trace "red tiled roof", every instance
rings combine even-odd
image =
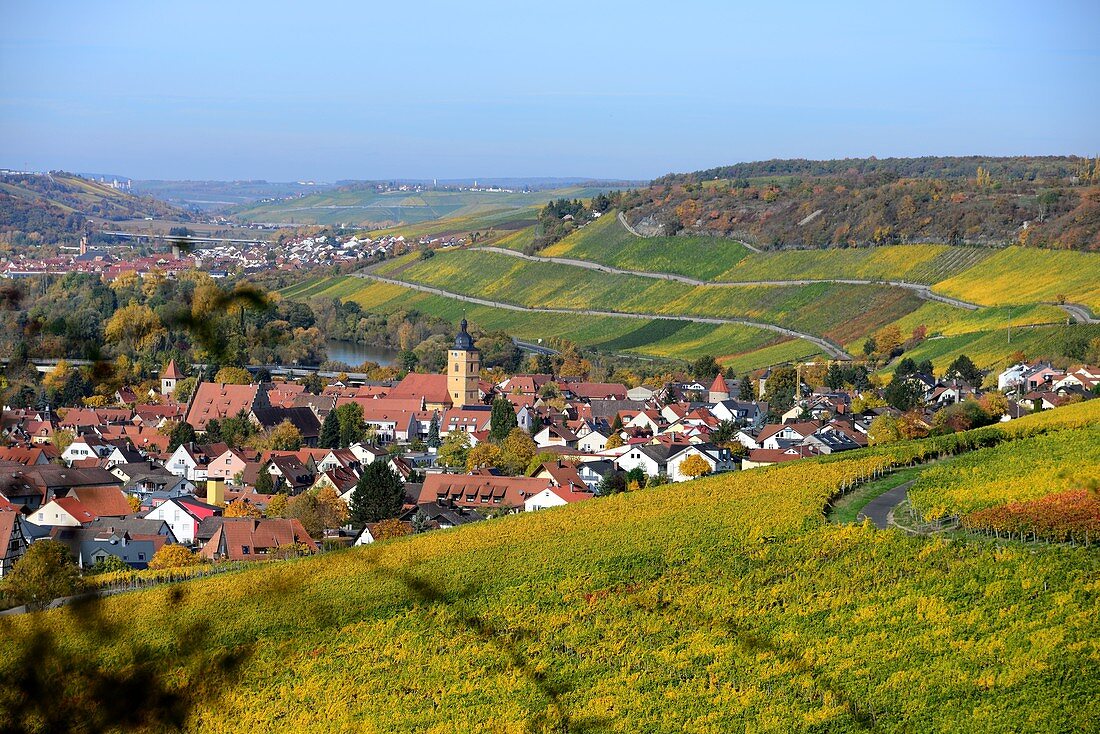
[[[388,398],[423,398],[428,402],[440,404],[450,404],[451,400],[448,388],[448,376],[444,374],[433,374],[409,373],[401,382],[390,391]]]
[[[180,371],[176,365],[174,359],[169,361],[169,363],[161,375],[162,378],[175,379],[183,379],[184,375]]]
[[[240,411],[250,412],[255,404],[259,389],[258,385],[237,385],[203,382],[195,390],[186,419],[197,431],[204,431],[209,420],[236,416]]]
[[[78,499],[80,503],[98,517],[116,516],[121,517],[130,514],[132,510],[123,492],[116,486],[90,486],[73,489],[69,496]]]
[[[98,517],[92,511],[76,498],[72,497],[61,497],[54,500],[55,503],[80,523],[88,523],[93,521]]]
[[[493,508],[520,508],[527,497],[534,495],[551,485],[550,480],[530,477],[509,477],[486,474],[467,475],[431,474],[426,477],[417,503],[452,502],[459,506],[474,508],[478,507]]]

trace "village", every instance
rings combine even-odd
[[[50,406],[40,410],[4,408],[0,427],[5,445],[0,448],[0,575],[7,573],[35,541],[49,538],[65,544],[86,574],[106,569],[163,567],[173,558],[195,563],[286,558],[569,504],[724,472],[741,471],[852,450],[874,444],[1001,421],[1095,397],[1100,390],[1100,368],[1087,365],[1064,371],[1045,363],[1017,364],[996,376],[996,387],[984,391],[956,375],[940,379],[917,371],[901,379],[915,399],[906,412],[886,404],[878,390],[807,385],[800,370],[778,368],[736,380],[719,372],[708,379],[664,385],[658,389],[536,373],[513,374],[498,382],[487,382],[464,319],[448,355],[446,374],[409,373],[397,382],[352,384],[346,380],[229,384],[186,375],[173,360],[161,371],[159,390],[120,389],[110,407]],[[797,377],[793,405],[779,414],[767,402],[783,369]],[[245,437],[267,436],[267,448],[253,448]]]
[[[354,265],[403,253],[406,249],[405,237],[389,235],[376,238],[320,234],[299,237],[278,245],[262,242],[217,242],[200,248],[187,246],[186,240],[177,241],[167,250],[139,256],[127,245],[90,245],[86,237],[73,252],[47,256],[37,254],[32,247],[0,261],[0,278],[18,278],[56,274],[79,273],[97,274],[110,281],[130,271],[141,277],[156,272],[172,277],[185,271],[196,270],[217,278],[255,274],[274,270],[299,271]]]

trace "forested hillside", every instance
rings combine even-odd
[[[622,202],[628,220],[644,235],[703,234],[741,239],[765,248],[844,247],[922,242],[994,245],[1017,244],[1065,249],[1100,250],[1100,160],[1072,157],[940,158],[849,159],[828,161],[780,160],[741,164],[658,178],[650,187],[626,193]]]
[[[87,232],[90,218],[117,221],[149,217],[189,222],[191,215],[168,204],[148,196],[137,196],[67,173],[55,172],[47,174],[8,174],[0,176],[0,241],[12,244],[67,243],[79,241],[81,234]]]

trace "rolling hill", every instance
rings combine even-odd
[[[976,431],[644,490],[290,562],[276,563],[51,612],[0,620],[11,653],[0,658],[0,713],[26,730],[98,731],[110,724],[150,730],[172,724],[197,732],[253,730],[416,731],[918,731],[1087,731],[1100,715],[1097,548],[919,537],[857,525],[825,525],[822,510],[841,488],[894,467],[947,452],[965,454],[979,473],[998,457],[982,447],[1024,445],[1035,436],[1076,441],[1100,421],[1099,400]],[[1081,468],[1098,470],[1093,456]]]
[[[371,184],[355,184],[325,190],[295,198],[256,203],[230,209],[229,215],[243,222],[251,222],[338,225],[378,229],[400,224],[415,225],[442,219],[455,219],[455,226],[470,226],[470,221],[460,224],[464,220],[476,220],[476,229],[488,228],[495,220],[524,219],[533,220],[536,209],[550,197],[587,198],[599,193],[600,189],[578,186],[534,192],[475,191],[452,189],[438,189],[381,191]]]

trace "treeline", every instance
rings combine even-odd
[[[1033,157],[931,156],[911,158],[852,158],[825,160],[791,159],[775,159],[724,166],[688,173],[668,174],[653,181],[652,185],[669,185],[720,179],[745,179],[784,176],[801,176],[828,177],[885,173],[901,178],[964,179],[975,178],[979,167],[1001,180],[1016,180],[1065,179],[1081,175],[1082,171],[1095,170],[1096,160],[1075,156],[1049,156]]]
[[[663,179],[652,186],[623,194],[622,208],[635,226],[649,234],[703,234],[745,240],[771,249],[845,247],[927,242],[990,245],[1012,244],[1082,250],[1100,250],[1100,185],[1100,162],[1081,163],[1082,159],[1051,159],[1048,166],[1002,163],[988,168],[976,164],[970,176],[902,177],[896,170],[845,168],[842,172],[820,176],[800,172],[799,166],[775,167],[782,177],[765,178],[737,175],[712,181],[707,172]],[[764,164],[742,164],[748,168],[729,167],[731,174],[757,173],[750,167]],[[1019,159],[1023,161],[1045,161],[1049,159]]]

